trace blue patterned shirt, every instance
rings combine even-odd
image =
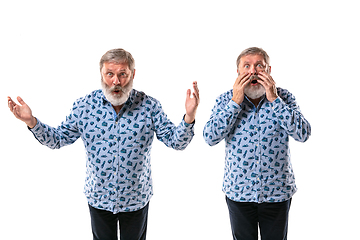
[[[74,103],[71,113],[59,127],[53,128],[38,121],[36,126],[31,130],[38,141],[42,144],[54,149],[73,143],[81,136],[86,150],[86,177],[84,191],[90,205],[96,208],[113,212],[113,213],[135,211],[144,207],[153,195],[150,159],[150,154],[155,133],[158,139],[167,146],[182,151],[191,141],[194,134],[193,129],[193,124],[188,124],[183,120],[177,127],[170,121],[157,100],[133,89],[128,100],[117,115],[112,106],[105,98],[101,90],[97,90],[84,97],[79,99]]]
[[[256,108],[245,95],[244,101],[239,105],[231,100],[234,92],[231,90],[219,96],[213,109],[210,119],[204,127],[203,136],[206,142],[211,146],[216,144],[225,139],[226,148],[225,167],[223,183],[223,191],[230,200],[241,202],[279,202],[288,200],[297,191],[293,170],[290,160],[289,135],[299,142],[305,142],[311,134],[311,129],[310,125],[301,113],[293,95],[285,89],[277,88],[279,97],[272,103],[267,100],[265,95]]]

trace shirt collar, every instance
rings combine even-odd
[[[267,100],[266,95],[265,93],[261,98],[259,103],[257,107],[259,109],[260,109],[262,104]],[[244,95],[244,99],[246,99],[248,105],[252,107],[256,107],[255,106],[245,94]]]

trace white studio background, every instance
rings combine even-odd
[[[279,86],[287,89],[295,95],[302,112],[312,125],[312,135],[306,143],[291,142],[292,160],[299,190],[293,198],[289,224],[289,239],[356,239],[359,211],[357,183],[360,157],[356,152],[359,134],[357,106],[358,73],[360,52],[358,26],[360,20],[357,1],[235,1],[76,1],[23,1],[1,1],[0,6],[0,59],[1,139],[0,180],[1,184],[0,199],[1,213],[0,238],[9,240],[26,238],[47,239],[92,239],[90,221],[86,199],[82,192],[85,175],[85,156],[82,141],[58,150],[51,150],[39,144],[23,123],[13,117],[7,107],[6,97],[22,97],[41,121],[55,127],[65,119],[75,100],[100,87],[99,60],[106,51],[113,48],[123,48],[134,55],[137,70],[134,87],[160,100],[166,113],[173,122],[179,124],[184,113],[185,93],[194,80],[198,81],[201,97],[196,122],[195,137],[187,149],[180,152],[167,148],[156,139],[152,153],[152,167],[155,194],[149,205],[148,240],[171,239],[232,239],[225,197],[221,190],[224,160],[224,142],[209,148],[202,137],[202,131],[218,95],[232,88],[236,75],[236,58],[243,49],[254,46],[261,47],[270,54],[273,77]]]

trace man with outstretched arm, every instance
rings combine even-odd
[[[269,56],[262,48],[248,48],[241,53],[236,61],[238,76],[232,89],[218,97],[209,120],[204,127],[203,136],[206,142],[211,146],[215,145],[224,139],[226,145],[225,168],[223,182],[223,189],[228,207],[232,232],[234,240],[253,240],[258,239],[258,225],[262,240],[282,240],[287,238],[288,215],[292,197],[296,190],[295,179],[290,160],[289,137],[293,138],[297,141],[304,142],[309,138],[311,131],[310,125],[301,113],[293,95],[289,91],[277,87],[271,75],[271,67],[269,63]]]
[[[75,101],[71,112],[64,122],[57,128],[50,127],[33,116],[30,107],[18,96],[19,106],[8,96],[8,106],[15,117],[26,123],[28,127],[38,141],[52,149],[56,149],[74,143],[79,137],[83,140],[86,150],[86,176],[84,192],[88,200],[93,235],[93,239],[117,239],[117,224],[119,223],[121,239],[130,240],[146,240],[147,219],[149,200],[153,194],[150,161],[150,155],[154,135],[167,146],[179,150],[185,149],[192,139],[196,112],[200,100],[197,82],[193,82],[194,91],[191,97],[191,89],[187,90],[185,107],[187,112],[180,124],[176,126],[168,119],[161,106],[160,101],[132,88],[135,74],[135,63],[131,54],[123,49],[114,49],[105,53],[100,60],[100,69],[102,90],[96,90],[82,98]]]

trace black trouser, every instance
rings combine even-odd
[[[231,200],[226,197],[226,199],[229,211],[231,226],[234,240],[258,240],[258,227],[259,227],[262,240],[286,240],[287,238],[288,221],[289,211],[291,203],[291,199],[287,201],[278,203],[264,203],[242,202],[236,202]]]
[[[111,212],[97,209],[89,205],[90,212],[93,237],[94,240],[117,240],[117,225],[119,221],[120,235],[120,240],[145,240],[146,238],[147,223],[148,211],[148,203],[145,207],[137,211],[131,212],[122,212],[115,214]]]

